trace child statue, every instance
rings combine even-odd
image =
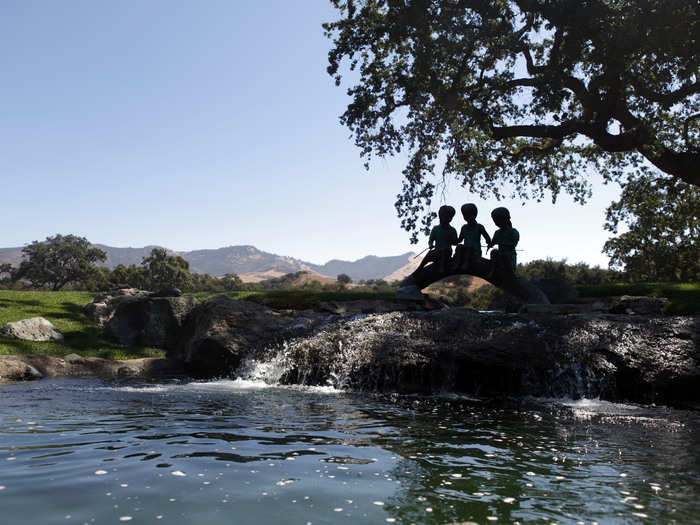
[[[457,244],[457,233],[454,227],[449,225],[456,212],[454,208],[450,206],[441,206],[438,213],[440,223],[434,227],[431,231],[429,239],[429,251],[421,262],[416,271],[420,271],[429,262],[438,262],[440,273],[444,273],[452,256],[452,245]]]
[[[461,208],[462,214],[466,222],[462,227],[457,241],[458,245],[456,249],[454,268],[465,271],[473,264],[481,258],[481,236],[485,239],[487,245],[490,245],[491,239],[484,227],[476,221],[478,210],[476,205],[472,203],[466,203]],[[463,241],[463,244],[458,244]]]
[[[511,274],[515,274],[517,263],[515,248],[519,241],[519,232],[512,226],[510,214],[507,208],[503,207],[498,207],[491,212],[492,219],[498,228],[488,246],[498,245],[498,249],[493,250],[490,257],[494,267],[491,273],[491,276],[497,269]]]

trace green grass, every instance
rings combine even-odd
[[[375,300],[379,299],[388,300],[395,300],[395,292],[356,292],[351,290],[330,292],[331,291],[313,291],[301,289],[293,290],[236,291],[223,294],[235,300],[246,300],[277,309],[313,309],[323,302],[332,301]],[[212,292],[200,292],[192,295],[201,300],[218,293]]]
[[[31,342],[0,336],[0,355],[17,354],[63,355],[71,353],[77,353],[85,357],[99,357],[111,359],[127,359],[145,357],[163,357],[165,351],[149,348],[128,348],[105,340],[102,336],[102,329],[88,319],[83,312],[83,306],[90,302],[95,294],[87,292],[62,291],[58,292],[42,291],[20,291],[0,290],[0,327],[8,322],[12,322],[31,317],[41,316],[50,321],[65,337],[64,342]]]
[[[700,313],[700,283],[614,283],[612,284],[590,285],[579,285],[575,287],[583,297],[600,297],[626,295],[657,297],[667,297],[671,303],[664,309],[664,313],[670,315],[691,315]]]

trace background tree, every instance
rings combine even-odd
[[[149,283],[148,288],[154,290],[159,290],[167,288],[176,287],[182,289],[186,289],[190,287],[192,282],[192,278],[189,269],[189,263],[181,257],[168,254],[166,250],[162,248],[154,248],[151,252],[150,256],[144,258],[141,264],[148,272]]]
[[[506,191],[514,197],[542,199],[548,192],[554,199],[563,190],[582,203],[591,192],[587,174],[598,171],[605,180],[620,180],[626,169],[647,161],[669,175],[695,185],[700,184],[700,62],[697,45],[700,40],[700,3],[680,0],[330,0],[340,13],[340,19],[323,25],[334,46],[329,53],[329,73],[341,84],[341,65],[346,59],[358,82],[347,91],[352,100],[340,119],[352,132],[363,157],[393,155],[407,149],[410,155],[396,207],[403,226],[416,242],[420,214],[425,229],[434,215],[425,212],[437,188],[430,175],[443,160],[442,177],[454,177],[471,192],[499,197]]]
[[[337,276],[336,280],[341,283],[345,284],[349,284],[352,283],[352,278],[346,274],[342,273]]]
[[[220,280],[222,286],[224,290],[229,291],[240,290],[244,289],[243,282],[237,274],[225,274]]]
[[[103,250],[93,247],[86,238],[69,235],[65,236],[58,234],[53,237],[49,237],[43,242],[35,241],[22,249],[24,259],[15,273],[13,279],[24,279],[30,281],[35,287],[49,287],[55,291],[59,290],[69,283],[73,283],[87,280],[96,270],[96,262],[106,260],[107,256]]]
[[[605,229],[617,234],[622,222],[626,225],[627,231],[609,239],[604,246],[604,251],[610,258],[610,266],[624,269],[630,279],[641,281],[700,281],[700,188],[686,184],[676,179],[646,175],[631,178],[624,186],[619,201],[615,202],[607,209]]]
[[[5,286],[11,282],[13,274],[13,268],[11,264],[7,263],[2,263],[4,264],[0,264],[0,285]]]

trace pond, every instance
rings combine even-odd
[[[526,399],[495,402],[448,395],[433,397],[382,397],[323,388],[280,387],[257,381],[172,382],[159,384],[106,382],[95,379],[55,379],[0,386],[0,520],[3,524],[164,523],[250,524],[307,523],[529,523],[697,523],[700,518],[700,416],[695,412],[584,400],[579,401]]]

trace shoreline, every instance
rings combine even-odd
[[[60,356],[28,354],[30,355],[0,355],[0,385],[23,381],[57,377],[97,377],[107,379],[141,379],[146,380],[160,378],[187,377],[182,364],[176,360],[165,358],[140,358],[124,360],[114,360],[95,357],[85,357],[75,354]]]

